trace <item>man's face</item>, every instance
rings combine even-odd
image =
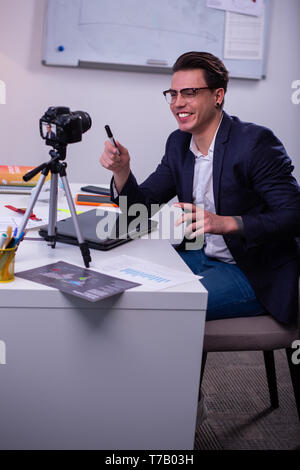
[[[46,129],[47,127],[47,132],[48,134],[51,133],[51,127],[52,126],[48,125],[47,125]]]
[[[216,116],[218,112],[216,108],[216,90],[204,89],[198,92],[194,98],[190,99],[183,98],[178,92],[176,102],[170,105],[171,110],[177,121],[180,129],[183,131],[189,132],[196,135],[204,131],[206,128]],[[174,73],[172,80],[171,88],[178,91],[185,88],[198,88],[207,86],[202,69],[194,69],[190,70],[183,70]]]

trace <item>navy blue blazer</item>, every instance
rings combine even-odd
[[[267,128],[250,123],[243,122],[224,113],[223,119],[216,136],[213,160],[213,185],[216,214],[226,216],[242,216],[244,227],[244,235],[224,235],[224,240],[236,263],[245,274],[253,288],[259,301],[269,313],[282,323],[289,323],[295,320],[298,307],[299,248],[295,237],[300,236],[300,188],[292,174],[293,166],[282,144],[274,134]],[[165,203],[177,195],[180,202],[192,202],[194,166],[194,154],[189,150],[191,134],[177,130],[170,135],[167,141],[165,155],[155,171],[139,186],[131,173],[121,193],[128,196],[128,205],[138,202],[148,205]]]
[[[53,131],[51,131],[49,136],[49,133],[46,133],[46,139],[51,140],[56,140],[56,135]]]

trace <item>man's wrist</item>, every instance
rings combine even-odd
[[[224,234],[242,234],[244,230],[244,226],[243,221],[241,216],[228,216],[227,218],[226,216],[225,229]]]
[[[119,194],[120,194],[124,186],[127,181],[130,174],[130,168],[127,169],[121,172],[115,173],[113,173],[113,180],[116,188]]]

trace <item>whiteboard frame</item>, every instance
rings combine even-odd
[[[53,60],[53,48],[52,44],[54,32],[53,24],[50,23],[54,20],[49,16],[49,12],[53,11],[56,1],[62,2],[62,0],[48,0],[45,20],[44,37],[44,44],[42,64],[46,66],[57,66],[77,68],[77,67],[84,68],[123,71],[128,71],[148,73],[172,74],[172,67],[159,64],[144,64],[119,63],[115,61],[110,62],[104,61],[94,61],[86,60],[78,55],[70,60],[61,60],[61,56],[57,55],[57,60]],[[221,56],[218,57],[223,61],[225,66],[229,71],[230,78],[255,79],[266,78],[266,68],[267,50],[269,34],[270,0],[264,0],[265,6],[265,13],[263,47],[263,56],[261,60],[255,60],[225,59]],[[253,63],[253,73],[238,71],[230,71],[232,64],[240,67],[243,62],[249,67]],[[67,0],[74,1],[78,9],[81,0]],[[63,25],[63,21],[60,17],[57,22],[61,21]],[[205,4],[207,0],[199,0]],[[205,48],[206,52],[210,52],[209,48]],[[224,52],[224,38],[222,48]],[[224,23],[225,21],[225,10],[224,12]],[[197,50],[201,50],[200,46]],[[256,71],[259,67],[259,72]]]

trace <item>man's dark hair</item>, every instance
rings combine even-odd
[[[176,61],[172,69],[174,73],[181,70],[202,69],[204,72],[204,76],[208,87],[213,88],[211,89],[223,88],[226,94],[228,79],[228,72],[225,66],[221,60],[212,54],[205,52],[199,52],[193,51],[182,54]]]

